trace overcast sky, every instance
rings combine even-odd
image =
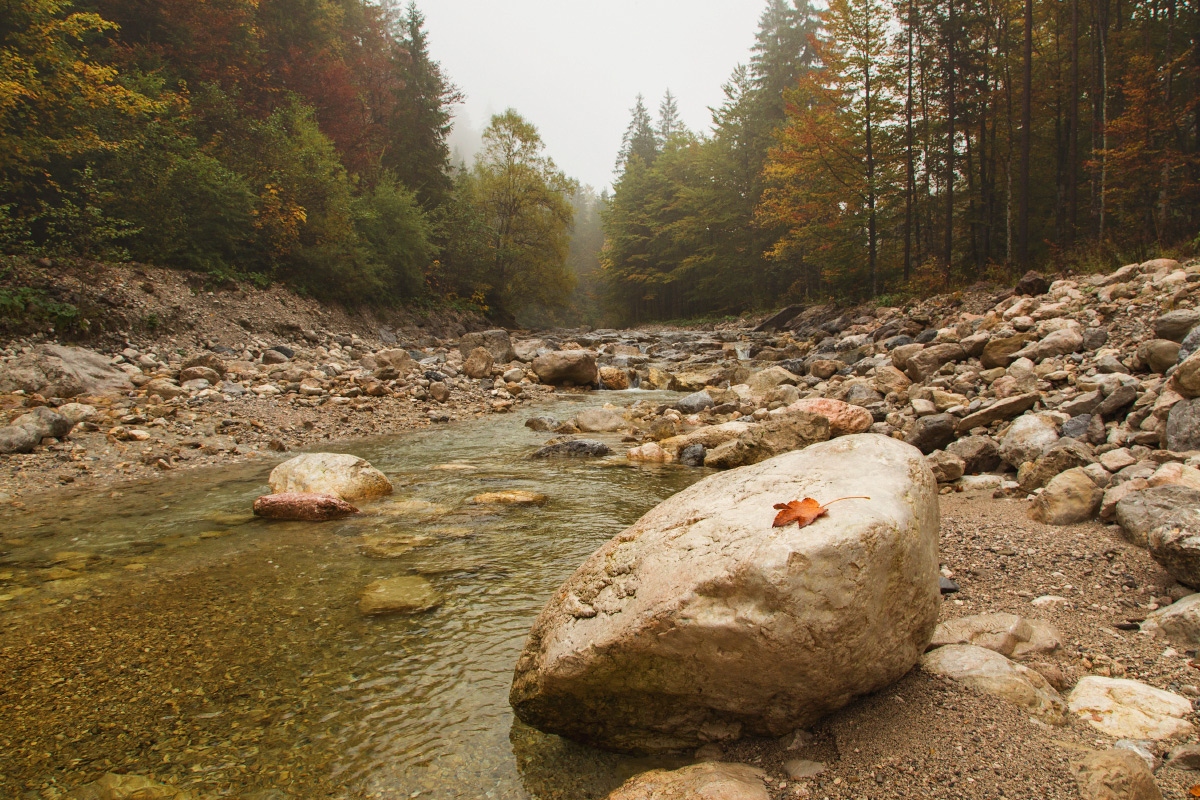
[[[431,54],[466,95],[466,103],[458,109],[464,128],[483,129],[491,115],[512,107],[537,126],[552,157],[565,173],[599,189],[611,183],[613,163],[637,93],[643,93],[654,116],[666,88],[676,95],[684,122],[694,130],[707,130],[712,119],[707,108],[721,103],[721,87],[738,63],[746,62],[765,0],[417,0],[427,20]]]

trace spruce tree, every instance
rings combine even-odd
[[[644,96],[639,93],[635,105],[631,111],[631,120],[624,134],[615,169],[618,174],[624,171],[630,158],[636,156],[647,166],[652,165],[659,152],[658,141],[651,118],[645,104]]]

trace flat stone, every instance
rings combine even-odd
[[[1193,725],[1183,718],[1192,712],[1192,705],[1185,697],[1133,680],[1095,676],[1084,676],[1076,685],[1068,697],[1068,705],[1070,712],[1099,731],[1116,739],[1124,738],[1157,740],[1189,737],[1193,731]]]
[[[643,773],[629,780],[609,795],[606,800],[771,800],[765,785],[768,777],[764,771],[750,765],[718,762],[707,762],[672,771],[658,769]]]
[[[999,400],[988,407],[962,418],[957,425],[958,433],[964,433],[976,427],[986,427],[995,422],[1014,418],[1034,407],[1040,396],[1037,391],[1013,396]]]
[[[549,499],[545,494],[524,490],[505,490],[503,491],[483,493],[475,496],[470,500],[473,504],[523,505],[542,505]]]
[[[429,581],[419,576],[409,575],[375,581],[368,585],[359,597],[359,613],[370,616],[396,613],[413,614],[430,610],[441,604],[441,598]]]
[[[998,697],[1026,709],[1044,722],[1057,725],[1066,723],[1066,707],[1062,699],[1042,675],[987,648],[963,644],[953,644],[935,649],[921,658],[921,667],[925,671],[951,678],[980,692]]]

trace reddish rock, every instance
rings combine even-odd
[[[253,510],[255,515],[273,519],[307,521],[323,521],[336,519],[359,513],[359,509],[344,501],[330,495],[310,493],[279,493],[258,497],[254,503]]]

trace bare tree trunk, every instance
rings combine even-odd
[[[1068,247],[1072,247],[1075,242],[1078,213],[1078,159],[1080,74],[1079,55],[1079,0],[1072,0],[1071,19],[1071,37],[1070,56],[1071,82],[1068,117],[1067,188],[1067,211],[1065,240]]]
[[[913,137],[913,46],[914,0],[909,0],[906,23],[907,31],[907,63],[906,70],[907,86],[905,107],[906,125],[906,175],[905,204],[905,225],[903,275],[906,284],[910,279],[912,260],[912,252],[914,197],[916,189],[915,178]]]
[[[957,23],[954,0],[948,0],[947,62],[947,136],[945,172],[946,192],[944,239],[944,263],[948,278],[953,258],[955,159],[955,136],[956,112],[955,108],[956,30]]]
[[[1019,185],[1018,216],[1018,264],[1023,270],[1029,267],[1030,164],[1031,152],[1032,82],[1033,0],[1025,0],[1023,84],[1021,132],[1021,155]]]

